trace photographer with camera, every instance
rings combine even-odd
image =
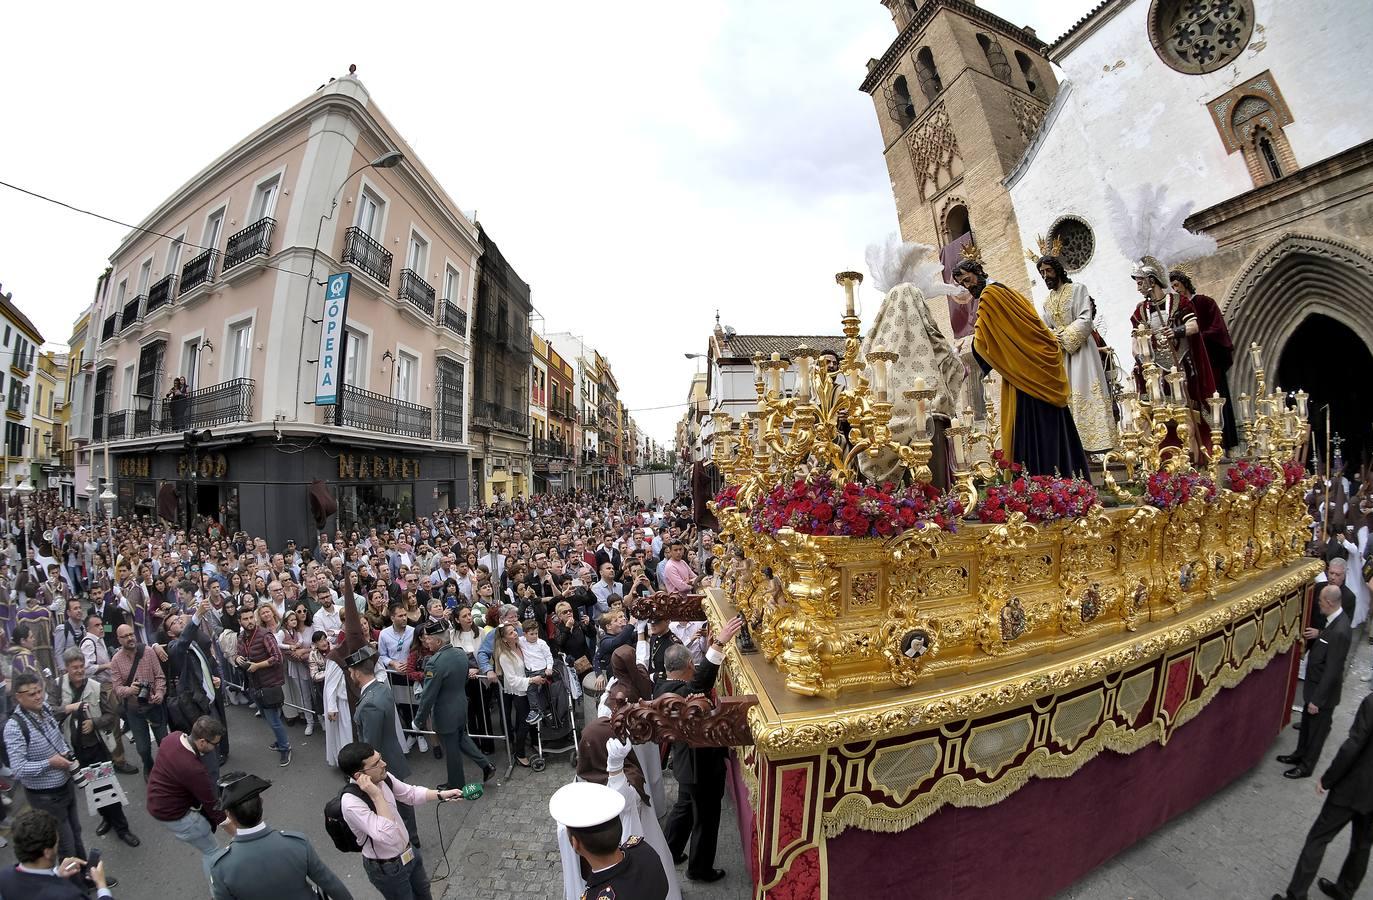
[[[49,813],[57,822],[60,856],[85,857],[73,773],[80,768],[76,755],[63,737],[60,726],[46,702],[43,682],[36,673],[26,672],[13,676],[11,690],[19,705],[4,727],[4,742],[14,777],[23,784],[29,806]]]
[[[111,761],[112,741],[108,731],[118,724],[117,712],[104,706],[101,700],[109,696],[95,679],[87,677],[85,659],[80,648],[70,647],[62,654],[65,672],[59,681],[57,691],[58,699],[57,718],[66,725],[66,735],[80,765],[85,766]],[[120,840],[132,848],[142,843],[131,831],[121,803],[112,803],[98,808],[102,821],[96,830],[96,835],[103,835],[113,829]]]
[[[100,900],[109,900],[112,896],[110,888],[118,882],[105,875],[103,862],[96,859],[86,860],[83,853],[76,857],[66,856],[59,852],[59,826],[51,814],[39,809],[28,809],[16,816],[12,832],[18,866],[0,869],[0,895],[28,900],[79,900],[88,896],[86,882],[93,884]]]
[[[121,706],[124,719],[133,735],[135,745],[143,764],[144,781],[150,776],[153,764],[151,729],[158,743],[168,734],[163,704],[166,688],[165,677],[158,659],[147,646],[139,643],[133,625],[123,624],[118,627],[116,634],[120,648],[111,658],[111,681],[114,693]]]

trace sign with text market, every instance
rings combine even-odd
[[[341,453],[338,457],[338,477],[339,481],[350,480],[405,480],[418,478],[420,473],[420,461],[391,455],[386,456],[357,453]]]
[[[336,405],[339,401],[339,392],[346,350],[346,320],[350,281],[349,273],[338,273],[329,276],[326,285],[326,293],[321,330],[317,368],[316,405]]]

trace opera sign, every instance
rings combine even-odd
[[[336,405],[338,397],[344,357],[346,352],[346,323],[350,278],[348,272],[330,275],[327,281],[317,365],[316,405]]]

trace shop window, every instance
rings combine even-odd
[[[378,484],[340,485],[338,489],[339,514],[339,526],[344,529],[380,526],[386,527],[414,520],[414,489],[412,483],[398,484]]]

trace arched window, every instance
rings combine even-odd
[[[927,47],[922,47],[916,54],[917,77],[922,92],[928,101],[933,101],[938,94],[942,92],[943,87],[931,50]]]
[[[1004,52],[998,41],[982,33],[977,33],[977,39],[983,51],[993,75],[1000,81],[1009,82],[1011,68]]]
[[[1257,149],[1269,176],[1270,180],[1278,180],[1284,175],[1276,150],[1267,132],[1261,129],[1256,134],[1256,143]]]
[[[905,76],[898,75],[893,81],[891,97],[892,117],[903,129],[911,124],[915,117],[915,109]]]
[[[957,205],[949,209],[945,217],[946,242],[950,242],[970,232],[971,228],[967,206]]]
[[[1030,93],[1041,97],[1045,94],[1040,87],[1037,74],[1032,61],[1023,51],[1015,50],[1015,56],[1018,64]]]

